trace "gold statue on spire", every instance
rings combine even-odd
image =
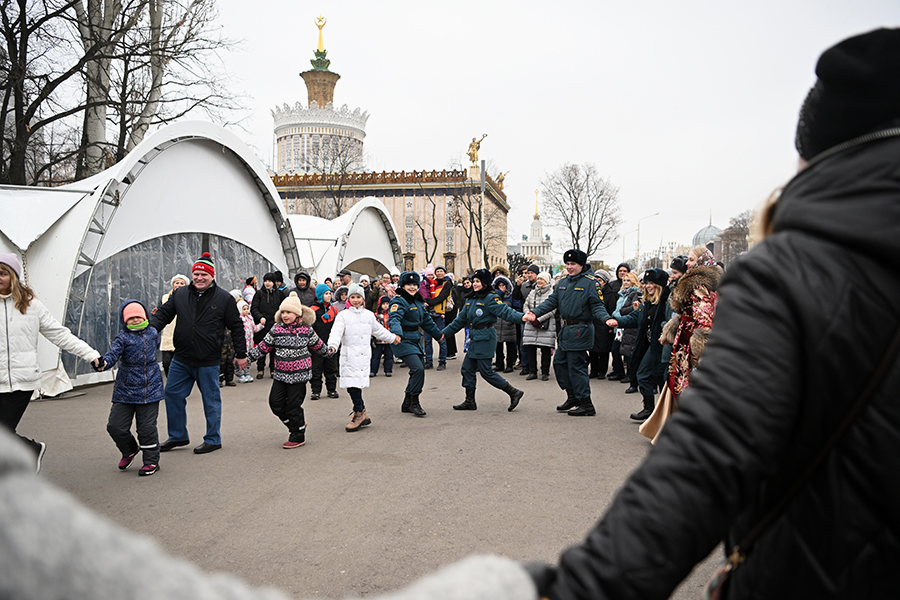
[[[539,221],[538,201],[539,190],[535,188],[535,208],[534,219]]]
[[[316,24],[319,30],[318,45],[318,51],[323,53],[324,49],[322,30],[325,25],[327,20],[320,15],[315,21]]]

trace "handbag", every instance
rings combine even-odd
[[[828,454],[849,428],[883,383],[889,369],[893,366],[900,351],[900,330],[898,330],[874,374],[831,436],[788,491],[760,520],[738,545],[733,548],[725,563],[711,579],[702,595],[702,600],[720,600],[727,589],[730,576],[746,559],[753,545],[783,512],[809,480]]]

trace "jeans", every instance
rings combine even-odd
[[[572,390],[576,398],[580,400],[590,399],[591,391],[587,365],[587,351],[582,350],[576,351],[566,351],[558,349],[553,360],[553,367],[558,384],[564,390]]]
[[[107,430],[123,457],[134,454],[140,450],[142,454],[142,461],[144,465],[158,465],[160,456],[157,423],[159,408],[159,402],[153,402],[145,404],[133,404],[113,402],[108,421]],[[131,432],[132,421],[136,422],[137,442]]]
[[[353,405],[353,412],[360,412],[365,410],[365,405],[363,401],[362,394],[362,388],[350,387],[347,390],[347,391],[351,398]]]
[[[370,364],[370,373],[377,374],[379,369],[379,364],[383,359],[384,371],[387,374],[391,374],[393,367],[393,350],[391,344],[384,344],[376,343],[372,351],[372,356]]]
[[[483,359],[473,359],[467,354],[464,359],[461,367],[462,381],[462,387],[475,390],[477,382],[476,377],[476,372],[479,372],[484,380],[495,388],[502,390],[506,388],[509,384],[500,374],[493,370],[492,366],[491,359],[487,358]]]
[[[200,367],[193,367],[183,364],[177,359],[173,359],[165,388],[165,398],[167,418],[168,439],[174,441],[190,441],[187,429],[186,400],[196,382],[201,394],[207,428],[204,440],[207,444],[221,445],[220,431],[221,419],[221,397],[218,383],[219,377],[219,365]]]
[[[427,333],[423,333],[424,351],[424,364],[433,364],[433,339]],[[446,363],[447,355],[447,347],[446,338],[442,341],[438,342],[439,348],[439,355],[438,359],[440,364]],[[430,316],[439,330],[444,328],[444,318],[441,314],[437,316]]]

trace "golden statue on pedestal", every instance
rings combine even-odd
[[[315,21],[316,24],[319,30],[318,47],[318,51],[320,52],[324,51],[323,39],[322,30],[325,25],[327,20],[320,15]]]
[[[498,185],[500,190],[504,190],[504,183],[506,175],[511,171],[508,171],[504,173],[502,172],[497,176],[496,181],[497,185]]]
[[[476,141],[476,138],[473,137],[471,142],[468,147],[467,154],[473,166],[477,164],[478,158],[478,151],[480,148],[481,141],[483,141],[487,136],[487,134],[483,134],[482,138]]]

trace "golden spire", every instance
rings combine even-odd
[[[537,188],[535,191],[535,211],[534,218],[535,220],[539,220],[538,202],[538,197],[539,191]]]
[[[315,22],[319,30],[318,45],[318,51],[323,53],[324,49],[322,30],[325,25],[327,20],[320,15]]]

